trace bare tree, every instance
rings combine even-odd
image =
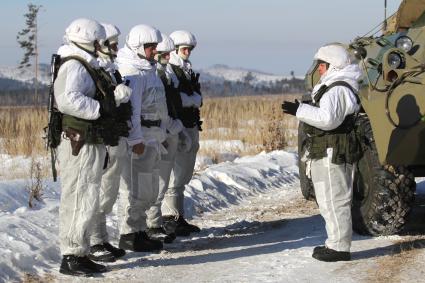
[[[35,61],[34,65],[35,69],[35,103],[38,104],[38,50],[37,33],[38,29],[37,24],[37,20],[39,9],[43,6],[30,3],[28,5],[28,12],[24,15],[26,27],[19,32],[18,31],[17,40],[20,46],[24,51],[24,56],[19,65],[20,69],[24,68],[28,68],[32,65],[30,61],[31,57],[34,57]]]

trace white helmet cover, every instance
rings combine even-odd
[[[317,52],[314,57],[315,60],[320,60],[324,61],[328,63],[332,66],[338,69],[341,69],[345,67],[351,63],[350,56],[346,49],[340,44],[336,43],[326,45],[320,48]]]
[[[110,43],[118,42],[118,38],[121,33],[118,27],[114,25],[106,23],[102,23],[100,24],[104,27],[106,34],[106,40],[109,40]]]
[[[187,31],[183,30],[177,30],[179,31],[174,31],[174,32],[170,34],[171,39],[173,40],[174,44],[177,48],[182,45],[196,47],[197,43],[195,36],[191,33]]]
[[[97,40],[100,44],[106,39],[106,35],[105,30],[101,24],[94,20],[82,18],[74,20],[66,29],[65,32],[65,36],[67,40],[77,43],[84,44],[90,44]]]
[[[170,37],[166,35],[161,33],[162,41],[158,43],[157,50],[160,53],[165,53],[173,51],[175,48],[174,42],[173,41]]]
[[[144,45],[150,43],[158,43],[162,40],[160,31],[154,27],[146,25],[135,25],[130,31],[126,38],[126,44],[130,49],[143,56],[146,56],[144,49]]]
[[[117,44],[118,42],[118,38],[121,33],[117,26],[111,24],[105,23],[101,23],[105,30],[106,36],[104,43],[103,43],[99,52],[99,56],[100,56],[108,60],[113,60],[116,56],[116,50],[111,49],[111,44]]]

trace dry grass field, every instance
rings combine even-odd
[[[266,150],[282,149],[287,146],[295,146],[297,122],[295,118],[283,114],[281,110],[281,104],[283,100],[294,100],[298,95],[265,95],[261,96],[247,96],[212,98],[205,98],[202,109],[201,115],[204,122],[200,140],[241,141],[244,145],[245,150],[238,154],[252,154]],[[47,124],[47,112],[45,108],[18,107],[7,108],[3,107],[0,111],[0,153],[14,156],[19,155],[27,156],[40,155],[46,155],[48,151],[44,148],[43,129]],[[201,153],[212,153],[210,149],[201,149]]]
[[[261,96],[225,97],[217,98],[205,98],[201,110],[201,116],[204,122],[201,134],[201,141],[209,140],[220,141],[242,141],[244,148],[237,153],[241,155],[254,154],[263,151],[268,151],[288,147],[296,147],[296,140],[298,123],[296,118],[282,113],[281,106],[283,100],[293,100],[301,95],[263,95]],[[213,155],[216,148],[200,147],[201,154]]]
[[[43,133],[43,129],[47,124],[47,112],[45,108],[21,107],[16,107],[6,108],[0,108],[0,137],[1,141],[0,148],[2,154],[31,156],[32,155],[45,155],[47,152],[44,147]]]

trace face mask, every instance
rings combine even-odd
[[[169,59],[167,59],[163,56],[161,55],[163,54],[156,54],[155,57],[154,57],[157,62],[162,65],[167,65],[169,63]]]
[[[159,63],[163,65],[167,65],[169,63],[169,59],[168,59],[161,57],[160,58]]]
[[[182,47],[189,47],[190,49],[190,46],[180,46],[177,53],[179,56],[181,58],[186,61],[187,60],[188,60],[190,56],[190,51],[188,55],[184,54],[182,51]]]

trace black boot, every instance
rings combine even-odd
[[[80,257],[73,255],[65,255],[62,260],[59,272],[63,274],[77,276],[93,276],[94,273],[101,273],[106,271],[106,267],[103,265],[97,264],[92,261],[86,257]]]
[[[113,246],[110,243],[106,242],[105,243],[92,246],[90,249],[90,254],[88,255],[89,259],[94,260],[92,261],[110,262],[114,262],[116,259],[125,255],[125,250],[117,248]]]
[[[167,233],[163,227],[158,227],[156,228],[148,228],[146,232],[148,236],[152,239],[154,239],[162,241],[165,243],[171,243],[175,240],[176,236],[175,232]]]
[[[175,227],[174,229],[176,236],[181,236],[185,237],[190,235],[190,233],[195,233],[200,232],[200,228],[194,225],[190,224],[181,216],[180,215],[177,219],[176,216],[169,215],[167,216],[163,216],[164,226],[164,228],[169,227]]]
[[[108,242],[104,242],[106,243],[103,243],[104,248],[110,252],[111,252],[114,257],[117,258],[123,257],[126,253],[124,249],[117,248],[113,246]]]
[[[313,254],[319,252],[321,250],[326,249],[326,246],[318,246],[313,249]]]
[[[164,226],[165,230],[170,232],[172,228],[173,230],[176,236],[185,237],[189,236],[190,235],[190,231],[188,228],[183,225],[179,225],[178,218],[175,217],[177,216],[163,216]],[[169,227],[173,227],[171,228],[167,228]]]
[[[89,259],[94,261],[109,262],[114,262],[116,259],[112,253],[105,248],[103,244],[96,244],[98,245],[91,246],[90,249],[90,253],[88,256]]]
[[[139,231],[139,232],[127,234],[124,234],[120,236],[119,246],[121,249],[130,250],[137,252],[149,252],[158,251],[162,249],[163,245],[161,241],[150,239],[147,234],[143,231]]]
[[[351,258],[350,252],[346,252],[338,251],[325,247],[320,249],[316,249],[313,253],[312,257],[318,260],[328,262],[345,261],[349,261]]]
[[[184,216],[179,216],[179,217],[177,220],[176,234],[178,235],[178,231],[180,232],[182,232],[178,230],[182,230],[183,234],[189,232],[189,234],[192,233],[198,233],[202,230],[197,226],[189,223],[182,217]]]

